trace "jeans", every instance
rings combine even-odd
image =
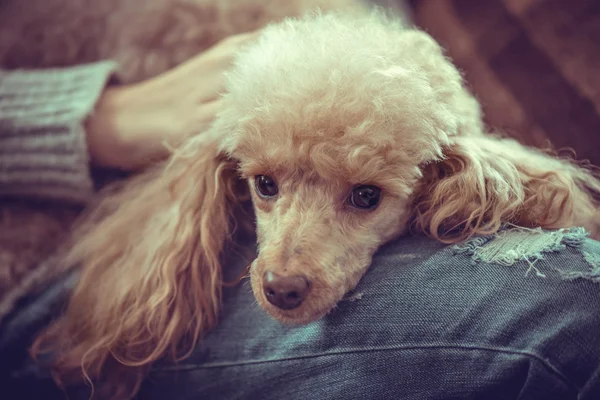
[[[600,395],[600,286],[600,243],[588,239],[575,241],[568,238],[550,245],[542,252],[538,243],[533,257],[525,257],[504,245],[497,263],[490,260],[490,246],[501,242],[496,238],[477,238],[460,248],[444,245],[423,237],[405,237],[383,247],[376,255],[372,266],[353,293],[325,318],[304,326],[292,327],[279,324],[258,308],[247,281],[226,292],[221,321],[189,358],[176,364],[161,363],[155,367],[141,389],[138,399],[287,399],[450,399],[599,400]],[[65,398],[54,390],[45,373],[30,365],[13,373],[12,387],[0,393],[15,393],[9,399]],[[51,290],[27,308],[14,326],[26,326],[28,314],[42,314],[43,306],[52,302]],[[235,276],[248,260],[240,259],[226,271]],[[88,399],[89,392],[77,393],[71,399]],[[528,240],[519,236],[518,247]]]
[[[142,387],[140,399],[428,399],[454,399],[599,400],[600,395],[600,286],[591,279],[567,279],[586,276],[595,255],[600,259],[600,243],[586,239],[576,246],[562,245],[536,257],[534,262],[525,258],[512,264],[479,261],[467,252],[420,237],[406,237],[387,245],[378,252],[371,267],[354,292],[324,319],[299,327],[283,326],[269,317],[257,306],[247,282],[226,293],[222,321],[189,358],[175,365],[158,365]]]

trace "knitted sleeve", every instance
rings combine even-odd
[[[0,196],[22,196],[51,199],[77,203],[86,202],[93,190],[93,183],[90,175],[89,162],[84,125],[86,118],[90,115],[115,67],[113,62],[101,62],[60,69],[0,71]]]

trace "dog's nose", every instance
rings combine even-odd
[[[310,283],[305,277],[300,275],[290,276],[282,276],[272,272],[266,272],[263,278],[263,290],[266,297],[269,302],[280,309],[287,310],[295,309],[304,301],[309,290]]]

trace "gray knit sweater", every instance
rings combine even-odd
[[[44,198],[79,203],[86,202],[94,189],[90,173],[84,122],[93,110],[115,66],[113,62],[100,62],[70,68],[16,71],[0,71],[0,196],[22,196]]]

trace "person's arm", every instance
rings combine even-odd
[[[77,203],[86,201],[92,192],[93,186],[88,167],[89,162],[84,125],[86,119],[91,113],[116,66],[111,62],[100,62],[70,68],[35,70],[0,71],[0,195],[10,195],[59,199]]]
[[[156,77],[137,84],[106,87],[107,81],[116,68],[113,62],[103,62],[67,68],[26,71],[0,71],[0,196],[19,196],[47,198],[78,203],[85,202],[93,193],[93,184],[89,170],[89,164],[128,171],[138,170],[169,155],[171,150],[191,135],[202,133],[208,128],[220,106],[220,94],[225,90],[224,75],[241,45],[256,37],[254,33],[233,36],[220,42],[208,50],[179,66]]]

